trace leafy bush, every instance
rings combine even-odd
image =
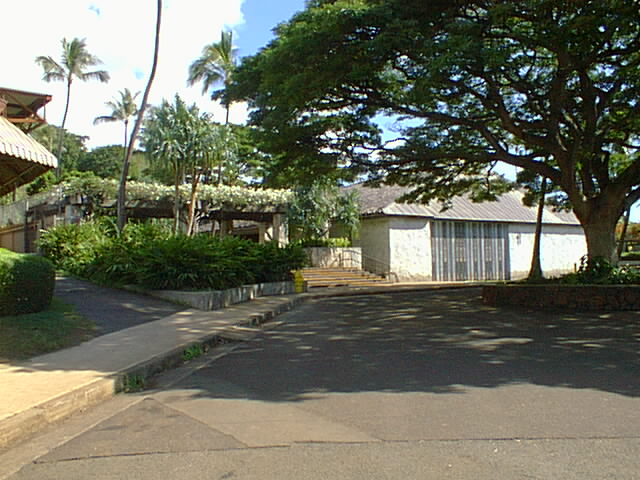
[[[600,257],[590,258],[586,255],[581,258],[581,263],[577,272],[560,277],[560,283],[583,285],[581,284],[600,285],[640,284],[640,271],[625,267],[617,267],[605,259]]]
[[[55,271],[53,265],[47,260],[41,257],[16,253],[0,248],[0,315],[15,315],[38,312],[48,308],[52,300],[55,281]]]
[[[127,223],[121,234],[118,234],[114,225],[113,230],[105,230],[106,240],[95,247],[93,259],[88,264],[84,265],[82,271],[76,273],[99,283],[136,284],[140,260],[138,255],[140,250],[155,242],[167,239],[171,236],[171,230],[167,225]]]
[[[277,281],[289,279],[291,271],[304,265],[306,257],[302,248],[296,246],[279,248],[274,244],[266,244],[260,245],[250,241],[232,237],[217,238],[203,235],[192,237],[178,235],[168,239],[152,242],[139,250],[136,255],[137,270],[135,283],[147,288],[162,289],[225,289],[251,283]]]
[[[58,266],[75,275],[106,284],[130,284],[152,289],[196,290],[201,289],[224,289],[251,283],[276,281],[289,279],[291,270],[303,267],[307,259],[301,246],[278,247],[274,244],[260,244],[230,236],[222,239],[205,235],[190,237],[183,235],[172,235],[166,227],[147,224],[129,224],[120,235],[110,222],[104,222],[67,226],[52,229],[43,234],[39,245],[44,254]]]
[[[114,224],[107,219],[55,227],[42,231],[37,243],[39,249],[44,256],[54,263],[56,268],[82,277],[88,276],[85,270],[95,259],[98,250],[108,242],[110,238],[116,235]]]
[[[339,238],[324,238],[304,239],[296,243],[296,244],[306,248],[311,247],[340,247],[344,248],[352,246],[352,241],[348,238],[341,237]]]

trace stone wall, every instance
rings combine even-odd
[[[587,311],[640,310],[640,285],[575,286],[569,285],[490,285],[483,287],[482,297],[484,304],[492,306],[518,306],[539,309],[544,309],[548,308]]]

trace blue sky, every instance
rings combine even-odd
[[[245,19],[245,23],[239,25],[236,29],[238,33],[238,39],[239,55],[243,56],[255,53],[260,48],[266,45],[273,37],[271,30],[278,24],[291,18],[295,12],[302,10],[304,7],[304,0],[277,0],[273,1],[257,0],[245,0],[242,5],[241,10]]]

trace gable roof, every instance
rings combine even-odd
[[[385,215],[394,216],[412,216],[427,217],[439,220],[446,220],[487,221],[513,223],[536,223],[536,207],[528,207],[522,204],[523,193],[516,190],[506,193],[499,197],[497,201],[473,202],[467,195],[452,198],[452,207],[443,211],[440,202],[432,201],[427,204],[398,202],[398,198],[412,191],[412,187],[393,186],[385,185],[378,187],[370,187],[363,184],[356,184],[343,188],[347,191],[355,191],[358,195],[360,207],[360,213],[365,216]],[[546,207],[543,216],[543,223],[548,224],[581,225],[572,212],[554,212],[551,208]]]

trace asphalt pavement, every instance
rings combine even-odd
[[[487,307],[481,304],[478,289],[396,293],[312,300],[283,315],[241,343],[229,345],[157,377],[151,389],[137,394],[117,396],[85,414],[75,416],[24,445],[0,455],[0,464],[23,464],[11,480],[113,478],[301,479],[347,478],[352,479],[637,479],[640,468],[640,312],[570,314]]]
[[[103,335],[157,320],[186,309],[185,307],[147,295],[143,295],[118,288],[110,288],[72,277],[57,276],[54,295],[63,301],[73,305],[76,312],[96,323],[96,335]]]

